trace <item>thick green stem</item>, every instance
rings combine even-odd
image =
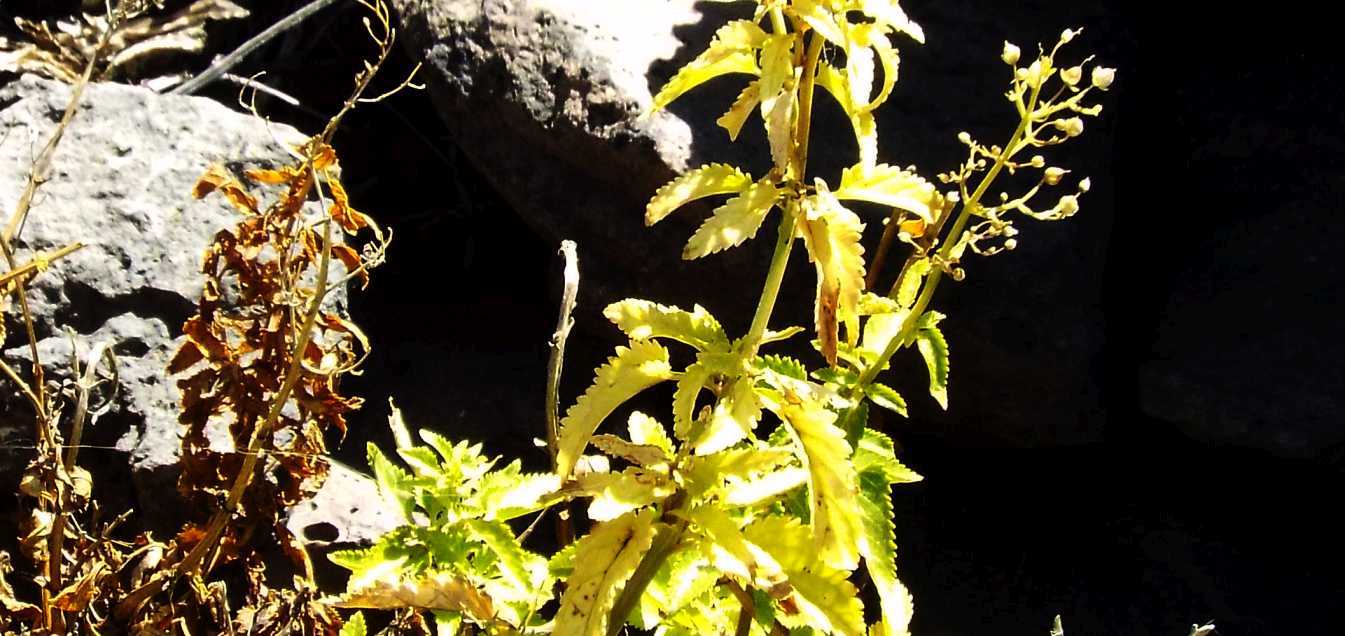
[[[745,357],[751,358],[755,356],[765,332],[779,293],[795,236],[796,204],[791,201],[782,216],[771,262],[763,289],[742,351]]]
[[[687,528],[684,522],[668,527],[657,535],[654,540],[616,600],[608,616],[606,636],[618,636],[622,631],[628,618],[646,589],[663,564],[678,549]]]

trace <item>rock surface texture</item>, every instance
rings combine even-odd
[[[111,84],[88,86],[83,103],[54,156],[49,180],[41,188],[17,244],[20,261],[33,250],[50,250],[79,240],[85,247],[53,265],[31,283],[28,295],[48,380],[68,379],[72,330],[82,358],[93,344],[107,339],[116,355],[119,374],[113,408],[85,433],[80,461],[95,470],[97,495],[106,507],[133,505],[155,523],[169,523],[179,515],[175,487],[180,428],[177,420],[179,393],[164,369],[176,346],[182,323],[194,309],[200,290],[199,258],[215,233],[235,222],[237,214],[217,196],[195,201],[190,194],[193,185],[211,162],[262,166],[287,160],[286,150],[279,144],[301,141],[303,136],[289,126],[270,126],[207,99],[161,96],[143,89]],[[22,190],[33,155],[43,145],[69,100],[69,87],[28,76],[0,90],[0,209],[11,211]],[[6,380],[0,398],[0,474],[12,476],[29,461],[32,426],[27,404]],[[13,366],[27,369],[29,358],[16,305],[5,316],[9,333],[3,358]],[[129,476],[134,488],[123,487]]]
[[[598,313],[604,304],[631,295],[684,306],[700,301],[736,331],[745,329],[769,259],[774,224],[742,248],[692,262],[679,261],[679,249],[710,208],[686,209],[653,229],[642,227],[643,206],[657,188],[678,172],[709,162],[732,162],[760,175],[770,158],[755,114],[736,145],[713,123],[741,90],[741,77],[716,80],[679,100],[667,111],[644,118],[653,91],[704,48],[719,24],[751,13],[751,4],[670,0],[653,2],[537,0],[393,0],[414,59],[424,59],[430,92],[456,141],[513,206],[547,241],[577,240],[585,273],[579,321],[583,327],[611,335]],[[1100,280],[1111,213],[1107,178],[1096,178],[1084,213],[1064,224],[1027,226],[1016,253],[968,264],[970,279],[937,302],[952,316],[946,329],[954,355],[952,410],[944,415],[930,401],[916,400],[912,423],[890,423],[979,445],[1047,445],[1098,441],[1104,426],[1098,371],[1103,342]],[[1043,30],[1029,9],[1018,12],[1015,24],[992,22],[966,2],[906,7],[929,35],[926,47],[902,42],[902,76],[893,99],[879,113],[880,162],[918,165],[928,177],[960,161],[956,133],[965,128],[989,143],[1002,142],[1015,124],[1013,109],[1000,97],[1008,72],[998,60],[1001,41],[1010,33],[1054,42],[1060,27]],[[849,129],[834,105],[819,97],[813,156],[816,173],[833,178],[855,157]],[[811,320],[811,265],[795,255],[775,324],[802,324]],[[1080,143],[1063,152],[1065,164],[1081,173],[1103,175],[1111,167],[1107,117]],[[911,397],[923,391],[922,369],[912,365],[897,384]],[[1096,18],[1082,9],[1060,12],[1051,21],[1068,24]],[[864,209],[872,245],[884,210]]]

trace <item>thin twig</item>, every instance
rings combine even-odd
[[[279,21],[245,42],[236,49],[218,60],[206,70],[189,80],[173,87],[166,93],[174,95],[194,94],[206,85],[218,79],[244,59],[249,54],[275,37],[296,26],[322,9],[336,2],[338,0],[313,0],[312,2]]]
[[[564,260],[563,289],[557,326],[550,342],[551,354],[549,359],[546,392],[546,407],[547,443],[553,472],[557,469],[559,422],[559,387],[563,366],[565,346],[574,321],[572,315],[576,305],[579,282],[579,274],[576,242],[563,239],[559,251]],[[573,539],[573,531],[567,509],[560,514],[556,527],[557,539],[561,546],[568,545]]]

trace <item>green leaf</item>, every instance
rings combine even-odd
[[[929,224],[934,224],[943,206],[943,198],[932,184],[912,172],[886,164],[867,166],[862,163],[843,170],[840,187],[835,192],[836,197],[843,200],[862,200],[911,212]]]
[[[721,127],[727,131],[731,141],[736,141],[747,119],[760,103],[761,99],[758,80],[753,80],[742,91],[731,106],[716,122]]]
[[[683,250],[682,259],[691,260],[736,246],[754,237],[761,226],[767,214],[774,206],[781,192],[767,178],[749,186],[723,205],[715,209],[712,215],[694,233]]]
[[[400,523],[409,523],[414,509],[414,478],[408,473],[397,466],[380,451],[377,446],[370,441],[367,445],[367,454],[369,465],[373,470],[375,479],[379,492],[386,498],[396,503],[401,515]]]
[[[931,262],[929,258],[920,258],[912,261],[904,273],[899,287],[895,296],[895,301],[901,308],[909,310],[916,301],[918,293],[925,278],[931,268]]]
[[[442,610],[436,610],[432,612],[436,631],[436,636],[456,636],[459,632],[463,616],[461,612]]]
[[[773,471],[789,463],[794,457],[792,450],[787,448],[767,447],[735,447],[712,455],[691,457],[688,461],[688,468],[684,471],[687,495],[692,499],[697,499],[707,492],[718,488],[727,479],[750,480],[761,474]]]
[[[522,473],[519,464],[516,460],[504,469],[490,472],[482,476],[477,486],[477,496],[480,500],[478,505],[483,510],[482,519],[506,521],[541,509],[549,504],[560,485],[559,477],[552,473]]]
[[[864,533],[861,548],[866,569],[879,595],[884,636],[903,636],[907,634],[913,607],[910,593],[897,577],[895,568],[896,544],[892,519],[893,511],[890,496],[890,481],[879,471],[860,472],[861,507]]]
[[[921,317],[915,337],[918,348],[926,363],[930,378],[929,389],[931,395],[945,411],[948,407],[948,398],[947,391],[949,371],[949,356],[947,343],[942,333],[937,327],[937,323],[943,316],[937,312],[928,312]]]
[[[710,504],[695,508],[686,516],[707,540],[713,562],[719,570],[736,577],[743,582],[769,589],[784,580],[782,568],[775,556],[762,550],[747,540],[736,521],[716,505]]]
[[[629,299],[609,305],[604,311],[604,316],[635,341],[653,338],[666,338],[676,340],[692,346],[699,350],[728,350],[729,341],[720,323],[701,306],[696,304],[691,312],[672,306],[666,306],[645,300]]]
[[[695,59],[680,69],[674,76],[654,97],[650,111],[657,112],[687,91],[709,80],[722,75],[734,73],[759,74],[754,49],[762,46],[768,35],[756,24],[747,20],[737,20],[728,23],[717,31],[709,46]]]
[[[646,225],[652,225],[660,221],[677,209],[692,201],[711,196],[741,192],[753,183],[752,177],[735,167],[724,164],[709,164],[684,173],[661,187],[647,205],[645,219]]]
[[[475,519],[468,519],[461,522],[473,538],[485,544],[495,554],[500,572],[508,582],[520,591],[531,592],[533,587],[531,574],[526,564],[529,555],[517,540],[508,525],[498,521],[487,521]]]
[[[629,347],[618,347],[615,356],[597,370],[594,382],[567,412],[561,422],[557,454],[557,474],[562,480],[568,477],[598,426],[616,408],[646,388],[672,378],[667,350],[653,341],[633,341]]]
[[[877,405],[892,411],[904,417],[908,417],[907,405],[903,397],[893,389],[885,385],[878,383],[873,383],[865,388],[865,394]]]
[[[783,376],[799,380],[805,380],[809,374],[803,364],[796,359],[781,355],[769,354],[757,358],[758,366],[772,371]]]
[[[861,240],[864,226],[853,212],[844,207],[826,188],[824,183],[817,180],[817,193],[804,199],[799,226],[811,262],[815,264],[818,280],[815,308],[815,322],[822,353],[829,365],[836,365],[840,323],[846,325],[846,342],[853,345],[857,342],[860,330],[859,313],[859,298],[864,289],[865,268]]]
[[[628,513],[614,520],[596,525],[589,534],[578,540],[574,555],[574,568],[567,580],[567,587],[556,614],[553,632],[554,636],[598,636],[606,633],[608,615],[623,584],[627,581],[650,546],[654,533],[653,524],[656,514],[653,509]]]
[[[357,611],[343,624],[338,636],[366,636],[367,630],[365,620],[362,612]]]
[[[868,428],[864,433],[853,458],[856,470],[861,474],[868,472],[876,472],[890,483],[911,483],[921,481],[923,477],[903,464],[897,459],[893,442],[888,436]]]

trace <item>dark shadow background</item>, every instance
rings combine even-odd
[[[916,594],[915,634],[1044,635],[1057,612],[1071,635],[1185,634],[1190,623],[1214,620],[1226,635],[1338,634],[1345,626],[1341,499],[1345,476],[1345,444],[1291,458],[1233,444],[1199,443],[1141,407],[1145,371],[1177,359],[1195,362],[1207,379],[1281,415],[1263,426],[1313,424],[1345,438],[1341,418],[1340,259],[1345,123],[1339,34],[1330,20],[1307,2],[1236,9],[1224,3],[907,0],[904,8],[927,29],[929,45],[903,48],[902,82],[891,106],[910,119],[909,160],[932,174],[957,162],[954,133],[1002,131],[1004,122],[961,108],[967,100],[991,102],[1001,90],[1000,40],[1053,42],[1064,25],[1083,25],[1085,47],[1120,72],[1101,119],[1063,154],[1095,184],[1076,220],[1099,243],[1066,247],[1058,267],[1069,269],[1071,252],[1105,253],[1100,270],[1070,272],[1101,290],[1102,350],[1088,372],[1102,392],[1103,411],[1078,414],[1080,423],[1103,433],[1087,444],[1015,444],[994,436],[958,437],[940,433],[937,412],[925,407],[900,434],[904,459],[928,480],[896,491],[900,574]],[[410,92],[354,112],[336,139],[354,202],[396,232],[389,259],[367,291],[352,293],[351,311],[374,341],[367,371],[348,388],[369,399],[339,457],[361,468],[365,441],[387,444],[385,399],[394,397],[413,423],[484,442],[491,452],[545,461],[530,439],[540,436],[545,365],[559,279],[555,247],[518,219],[454,144],[424,93]],[[244,75],[265,68],[269,83],[297,97],[315,114],[335,111],[367,46],[350,2],[273,42],[237,70]],[[977,270],[956,295],[942,291],[938,303],[959,320],[946,330],[955,347],[953,382],[974,393],[980,385],[957,374],[982,362],[957,355],[957,340],[1015,335],[976,324],[977,295],[1015,293],[976,276],[1014,267],[1011,254]],[[575,396],[618,339],[605,324],[589,324],[571,340],[564,395]],[[248,21],[213,27],[214,45],[226,51],[302,3],[258,0]],[[313,131],[323,120],[274,101],[262,107],[276,119]],[[1037,290],[1025,293],[1024,311],[1078,300]],[[1024,240],[1057,247],[1065,230],[1033,224]],[[413,62],[400,52],[385,71],[384,84],[393,85]],[[1016,385],[1010,368],[1007,389],[1054,399],[1051,386]],[[7,3],[12,11],[59,10],[60,2]],[[1191,404],[1193,409],[1236,410],[1245,402]],[[232,104],[236,89],[219,85],[206,93]]]

